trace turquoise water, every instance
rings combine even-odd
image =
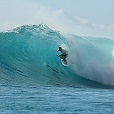
[[[98,89],[82,88],[62,87],[33,87],[7,86],[4,85],[0,86],[0,114],[113,114],[114,112],[114,91],[111,89]]]
[[[85,37],[74,35],[64,34],[60,32],[51,29],[45,25],[25,25],[6,32],[1,32],[0,35],[0,84],[23,85],[51,86],[70,87],[82,87],[109,88],[113,88],[114,86],[114,40],[109,38],[93,37]],[[63,66],[61,62],[60,58],[56,57],[57,53],[56,51],[59,46],[61,46],[68,51],[68,56],[67,60],[68,64],[68,67]]]

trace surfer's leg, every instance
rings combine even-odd
[[[64,59],[65,58],[63,54],[61,54],[60,57],[62,59]]]
[[[64,54],[62,58],[63,60],[64,61],[66,62],[66,56]]]

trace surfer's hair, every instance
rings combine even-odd
[[[59,47],[59,51],[61,48],[63,47]]]

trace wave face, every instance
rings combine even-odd
[[[31,25],[33,26],[25,25],[27,26],[22,26],[9,31],[8,32],[0,33],[0,83],[3,84],[17,84],[46,86],[62,86],[85,87],[103,87],[108,86],[113,87],[114,85],[114,60],[113,56],[114,56],[114,39],[104,38],[83,37],[75,35],[70,35],[62,34],[59,32],[55,31],[51,29],[45,25]],[[56,55],[56,51],[59,46],[61,46],[67,50],[69,55],[67,59],[68,63],[68,67],[62,65],[61,60]]]

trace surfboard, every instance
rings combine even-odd
[[[61,61],[64,66],[68,66],[67,61],[68,60],[65,61],[62,59],[60,55],[56,55],[61,58]]]
[[[68,66],[67,61],[64,61],[62,58],[61,61],[64,66]]]

